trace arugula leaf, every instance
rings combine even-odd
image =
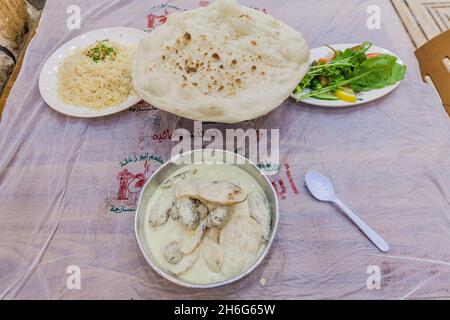
[[[370,91],[368,90],[377,89],[396,84],[398,81],[403,80],[406,69],[406,65],[401,65],[397,62],[397,58],[394,56],[384,54],[373,58],[369,59],[357,66],[355,68],[353,76],[357,78],[349,82],[354,92]],[[365,73],[365,76],[359,77],[359,76]]]

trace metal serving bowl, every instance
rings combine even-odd
[[[192,288],[212,288],[222,286],[237,281],[251,273],[262,261],[266,256],[274,240],[277,229],[279,218],[279,207],[276,193],[270,182],[263,172],[254,164],[250,160],[232,152],[221,150],[195,150],[179,155],[173,157],[154,172],[141,191],[135,217],[135,233],[138,244],[146,260],[152,269],[168,280],[179,285]],[[145,220],[147,206],[150,199],[160,184],[164,182],[167,178],[177,170],[192,163],[199,164],[198,159],[203,159],[205,165],[211,164],[211,152],[216,160],[219,158],[221,163],[232,164],[237,166],[249,173],[261,186],[268,200],[271,213],[271,233],[270,238],[266,246],[262,252],[252,265],[242,272],[226,280],[208,284],[203,284],[193,283],[180,278],[166,270],[158,264],[147,244],[144,229],[145,224],[149,222]]]

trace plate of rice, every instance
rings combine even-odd
[[[48,58],[41,71],[39,81],[39,87],[41,95],[47,104],[55,110],[64,114],[77,117],[98,117],[113,114],[129,108],[138,103],[141,99],[133,90],[131,82],[131,61],[134,53],[141,39],[147,34],[143,31],[138,29],[117,27],[94,30],[81,35],[69,41],[59,48]]]

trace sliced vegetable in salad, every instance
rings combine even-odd
[[[398,63],[396,57],[392,55],[379,53],[367,53],[373,44],[369,42],[365,42],[357,46],[340,51],[328,46],[333,51],[333,56],[328,58],[321,58],[312,62],[308,72],[296,88],[294,92],[295,97],[299,100],[309,98],[313,98],[325,100],[342,100],[348,102],[356,102],[357,98],[356,93],[383,88],[395,84],[403,79],[406,71],[406,66]]]

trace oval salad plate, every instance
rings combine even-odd
[[[56,50],[46,61],[41,71],[39,81],[39,90],[44,100],[50,107],[59,112],[71,116],[88,118],[91,117],[100,117],[116,113],[126,109],[138,103],[142,99],[135,94],[129,96],[127,100],[118,105],[108,107],[100,110],[96,110],[88,107],[72,105],[66,103],[61,100],[58,94],[58,72],[66,58],[79,48],[86,48],[100,41],[107,39],[125,46],[133,46],[137,47],[141,39],[146,36],[146,32],[135,28],[117,27],[105,28],[92,31],[83,34],[69,41]]]
[[[356,94],[357,98],[356,102],[349,102],[341,100],[324,100],[313,98],[307,98],[298,101],[311,105],[327,107],[342,107],[358,105],[376,100],[388,94],[396,88],[400,83],[400,81],[395,84],[379,89],[374,89],[362,92]],[[330,48],[326,46],[311,49],[311,55],[310,60],[312,62],[321,58],[325,58],[331,56],[332,52]],[[388,50],[377,46],[372,46],[367,52],[367,54],[375,53],[388,54],[397,57],[397,62],[402,65],[404,64],[400,58],[395,54]],[[334,44],[330,45],[332,48],[343,51],[348,48],[352,48],[361,44],[355,43],[348,43],[346,44]],[[290,97],[297,99],[293,93]]]

